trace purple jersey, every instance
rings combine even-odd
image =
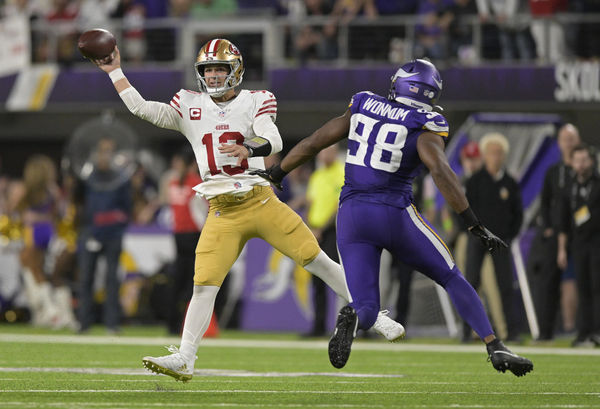
[[[367,91],[355,94],[352,98],[349,108],[352,114],[348,142],[345,172],[345,181],[340,198],[340,203],[350,197],[361,197],[373,202],[383,203],[402,208],[409,206],[412,201],[412,180],[419,174],[422,163],[418,154],[416,145],[419,135],[425,131],[436,133],[446,139],[448,135],[448,123],[440,113],[410,107]]]

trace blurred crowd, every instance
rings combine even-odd
[[[105,300],[104,321],[110,332],[118,332],[121,316],[119,296],[122,277],[117,275],[122,261],[122,238],[129,225],[156,225],[163,209],[170,214],[162,216],[162,227],[178,232],[173,215],[177,206],[169,191],[171,179],[185,181],[187,173],[198,175],[193,168],[181,165],[182,152],[174,156],[172,166],[160,181],[154,180],[140,160],[125,167],[114,139],[101,138],[91,154],[87,168],[76,171],[70,167],[59,166],[54,160],[43,154],[34,154],[25,161],[22,178],[10,178],[3,174],[0,161],[0,253],[5,263],[15,251],[19,254],[19,272],[21,276],[28,307],[28,319],[35,325],[56,328],[67,328],[85,332],[96,319],[97,295],[92,292],[99,260],[103,258],[105,281],[101,298]],[[10,298],[20,293],[8,296],[4,293],[0,298],[3,309],[19,304],[19,300]],[[0,280],[3,290],[12,279],[7,265]],[[76,295],[79,317],[75,318],[72,294]],[[13,315],[13,320],[24,319]]]
[[[600,58],[600,18],[596,21],[561,20],[561,16],[570,13],[587,14],[600,12],[600,2],[592,0],[301,0],[6,0],[1,12],[3,16],[21,15],[38,24],[32,32],[32,58],[34,62],[57,61],[66,65],[81,59],[76,48],[76,37],[86,29],[101,27],[117,32],[124,58],[130,61],[171,61],[176,58],[177,24],[172,22],[161,26],[162,19],[182,19],[189,21],[233,17],[246,19],[261,15],[283,17],[285,60],[301,63],[334,60],[343,56],[351,60],[370,60],[400,62],[411,56],[419,58],[426,57],[439,62],[448,60],[471,64],[484,60],[557,62],[566,58],[595,59]],[[242,35],[232,39],[244,49],[246,57],[261,52],[263,42],[260,35]],[[206,38],[196,38],[196,44],[202,44]]]

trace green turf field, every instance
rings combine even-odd
[[[178,342],[177,338],[164,338],[159,328],[128,329],[119,337],[105,336],[100,330],[90,335],[78,336],[12,325],[0,326],[0,408],[196,408],[483,408],[600,408],[600,349],[579,349],[514,345],[512,349],[532,359],[535,367],[533,372],[522,378],[496,372],[487,361],[483,345],[464,346],[450,340],[445,342],[413,339],[400,344],[389,344],[380,340],[356,341],[349,363],[343,370],[336,370],[329,363],[326,350],[327,340],[301,340],[293,335],[225,333],[220,338],[205,340],[199,351],[194,379],[184,385],[164,376],[150,375],[142,368],[141,359],[144,355],[159,355],[167,352],[160,345]]]

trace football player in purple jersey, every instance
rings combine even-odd
[[[412,203],[412,181],[424,164],[430,172],[437,186],[450,206],[458,213],[471,233],[479,237],[490,251],[507,245],[484,227],[470,208],[457,176],[450,167],[444,152],[449,130],[447,120],[434,109],[442,89],[442,79],[435,66],[426,60],[414,60],[400,67],[392,78],[390,91],[387,98],[368,92],[354,94],[346,113],[329,121],[314,133],[297,144],[280,163],[264,171],[254,171],[277,186],[288,172],[313,157],[322,149],[348,137],[348,147],[345,169],[345,183],[341,192],[337,223],[338,246],[353,302],[340,309],[334,333],[329,343],[329,357],[333,366],[340,368],[347,362],[357,328],[368,329],[373,325],[379,310],[379,270],[381,250],[385,248],[407,264],[431,278],[446,290],[460,315],[477,333],[486,344],[488,354],[494,368],[503,372],[507,370],[520,377],[533,369],[532,362],[511,352],[495,335],[476,291],[463,277],[446,245]]]

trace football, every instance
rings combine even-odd
[[[106,30],[102,29],[92,29],[81,34],[78,41],[78,47],[81,54],[86,58],[94,60],[98,59],[102,59],[110,55],[113,51],[116,45],[116,40],[113,34]]]

